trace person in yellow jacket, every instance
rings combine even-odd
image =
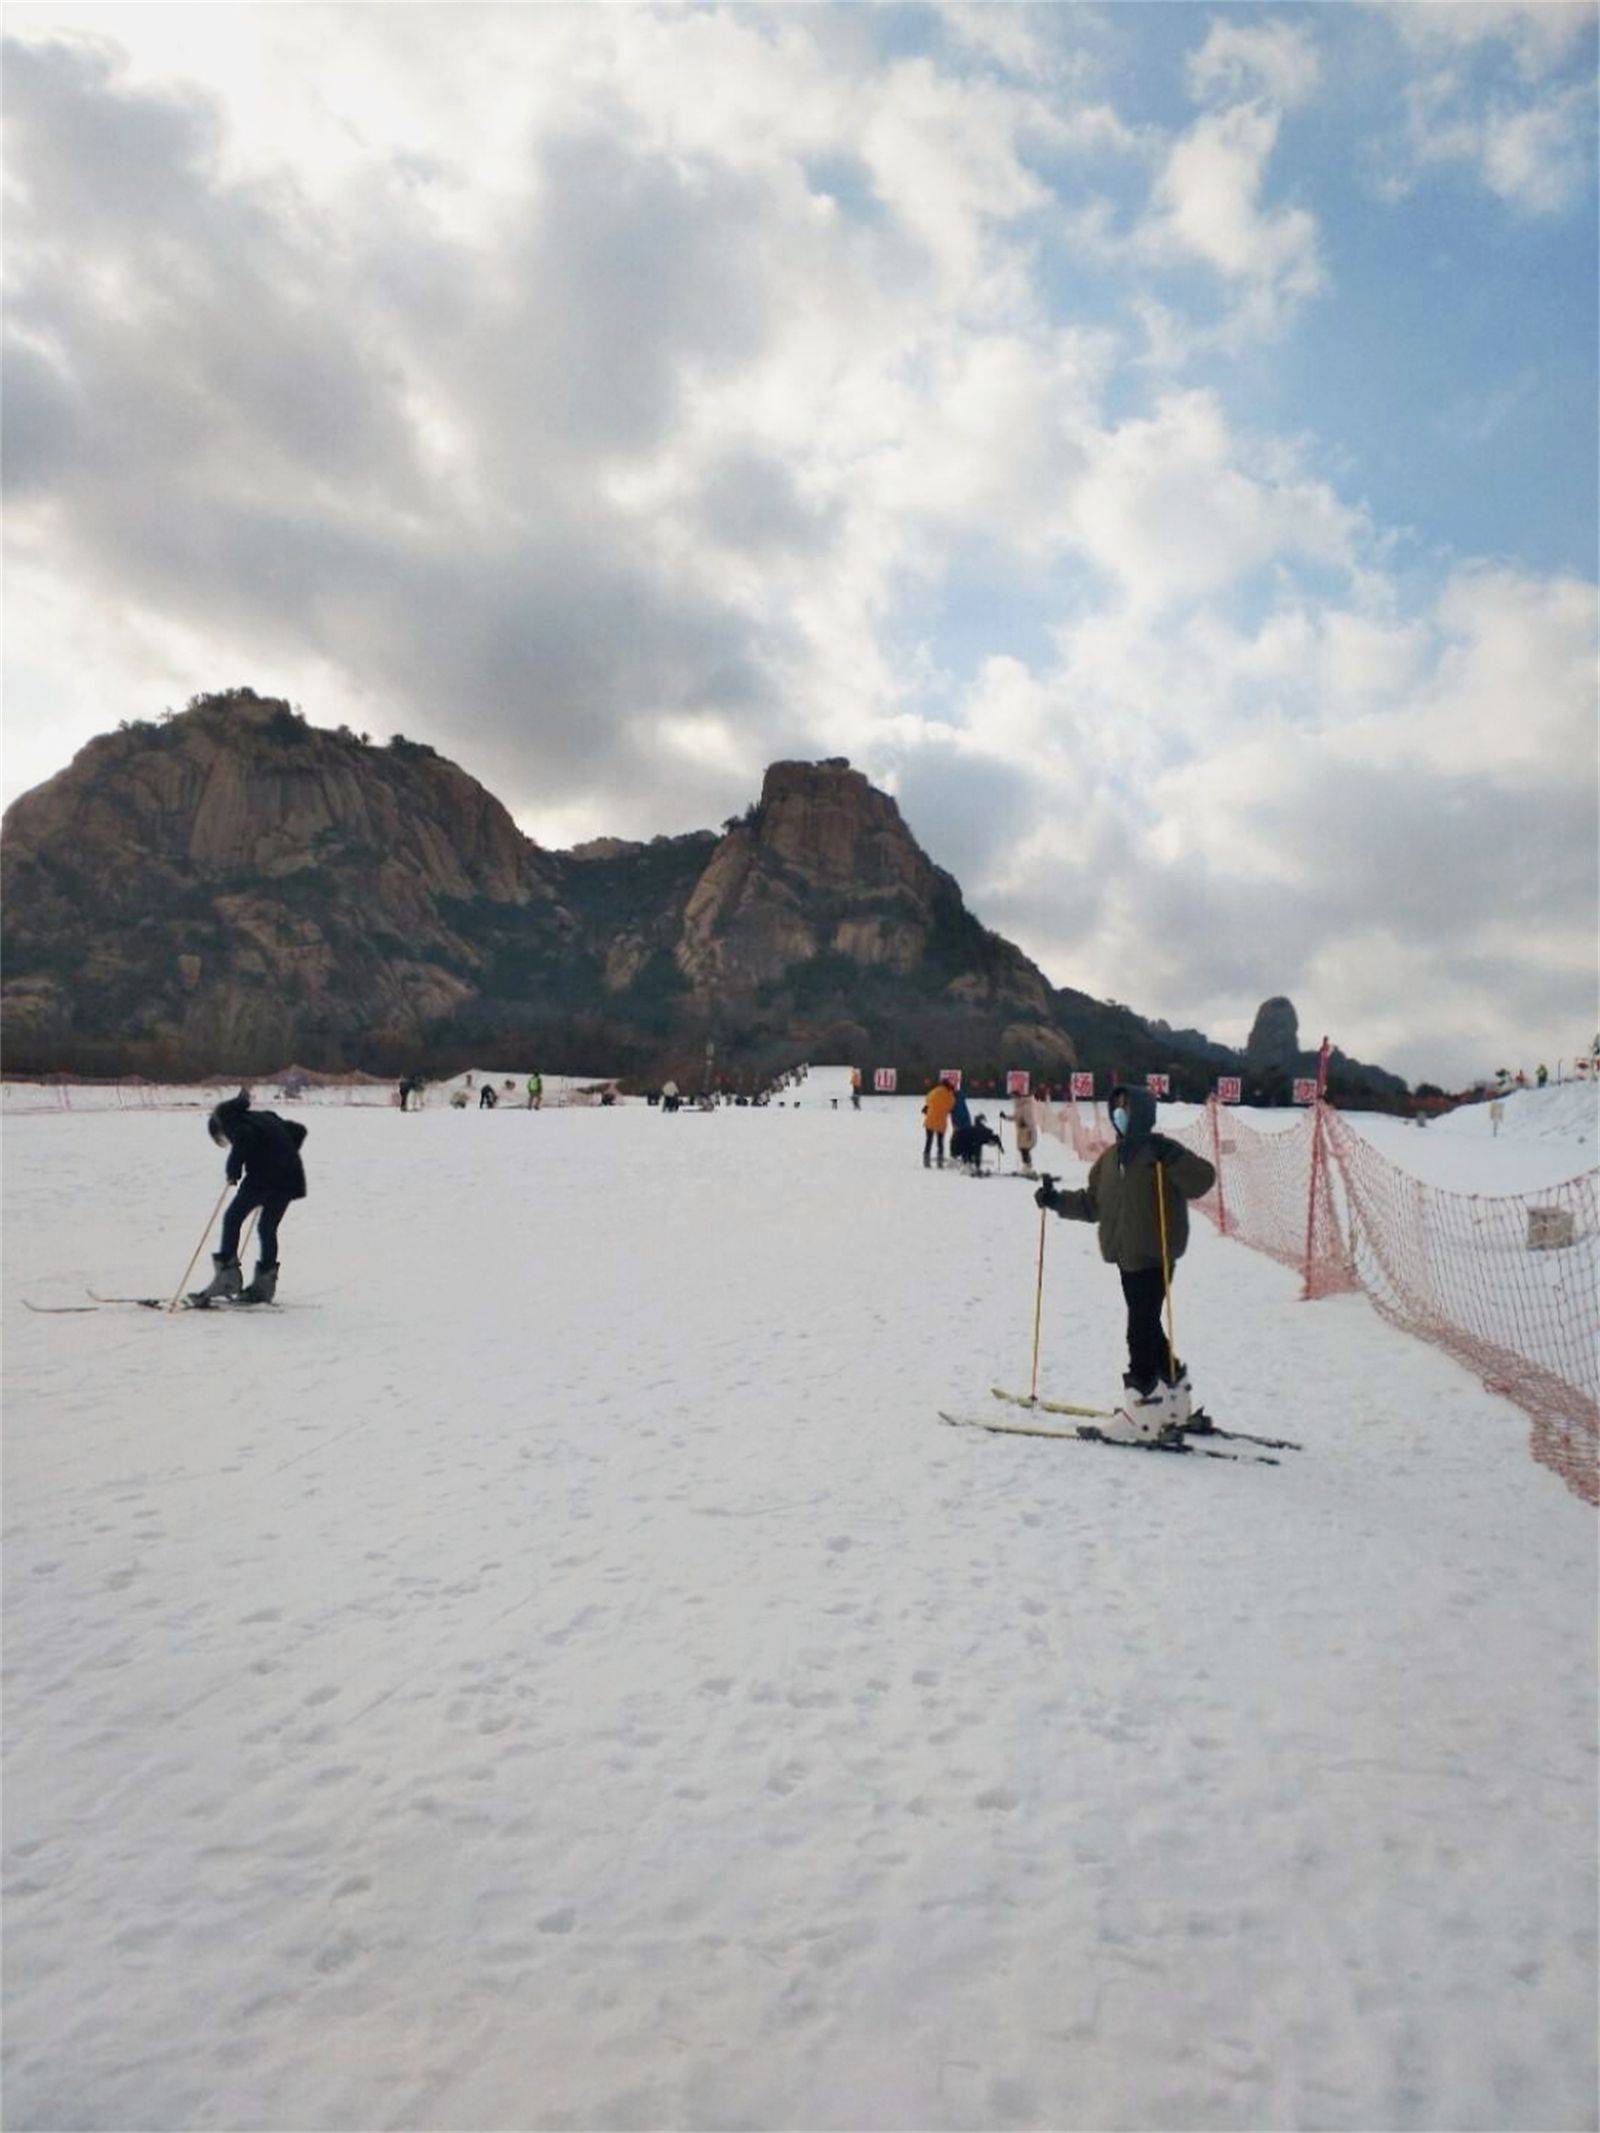
[[[955,1092],[946,1081],[940,1080],[927,1093],[923,1108],[922,1119],[925,1135],[923,1161],[925,1167],[930,1166],[936,1154],[938,1167],[943,1167],[945,1158],[945,1140],[955,1100]]]

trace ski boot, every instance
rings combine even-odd
[[[241,1271],[237,1257],[227,1257],[218,1253],[212,1255],[213,1273],[211,1280],[204,1289],[188,1293],[187,1303],[193,1308],[208,1308],[216,1301],[231,1302],[240,1296],[242,1284]]]
[[[1212,1426],[1202,1411],[1193,1408],[1191,1386],[1187,1366],[1177,1359],[1163,1375],[1162,1388],[1167,1395],[1169,1424],[1178,1432],[1203,1433]]]
[[[237,1295],[236,1301],[242,1305],[270,1304],[274,1301],[279,1270],[277,1262],[260,1262],[251,1283]]]
[[[1111,1416],[1103,1426],[1103,1434],[1125,1442],[1152,1443],[1178,1438],[1180,1432],[1171,1425],[1170,1389],[1159,1380],[1149,1387],[1141,1387],[1132,1377],[1125,1377],[1122,1396]]]

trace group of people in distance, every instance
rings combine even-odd
[[[929,1088],[923,1103],[922,1119],[924,1130],[923,1166],[944,1168],[948,1133],[950,1155],[954,1163],[974,1175],[983,1173],[983,1152],[987,1147],[1002,1148],[1001,1137],[990,1127],[984,1114],[972,1115],[964,1092],[943,1078]],[[1031,1168],[1031,1149],[1036,1136],[1030,1134],[1025,1152],[1020,1128],[1018,1147],[1025,1168]]]
[[[1170,1440],[1211,1426],[1193,1404],[1188,1370],[1175,1353],[1162,1315],[1169,1302],[1174,1270],[1188,1242],[1188,1202],[1203,1197],[1215,1181],[1215,1168],[1204,1157],[1156,1131],[1156,1098],[1146,1087],[1119,1084],[1109,1095],[1114,1141],[1095,1161],[1081,1190],[1062,1190],[1047,1176],[1033,1197],[1040,1212],[1097,1225],[1100,1256],[1118,1270],[1126,1306],[1128,1365],[1107,1432],[1139,1442]],[[928,1090],[923,1104],[923,1166],[943,1166],[947,1130],[953,1159],[980,1171],[984,1146],[1001,1144],[982,1116],[969,1118],[965,1096],[944,1079]],[[1003,1121],[1015,1124],[1021,1169],[1031,1175],[1038,1128],[1033,1098],[1019,1095]]]

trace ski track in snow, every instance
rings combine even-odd
[[[1563,2128],[1595,2125],[1595,1528],[1591,1514],[1527,1456],[1525,1417],[1351,1297],[1303,1306],[1293,1275],[1198,1226],[1177,1290],[1178,1342],[1219,1421],[1305,1441],[1279,1468],[1154,1459],[939,1428],[935,1410],[1027,1383],[1039,1225],[1025,1185],[922,1171],[914,1101],[828,1108],[814,1075],[799,1110],[308,1113],[311,1199],[285,1219],[283,1296],[322,1308],[278,1317],[30,1316],[20,1304],[177,1279],[221,1167],[193,1115],[13,1118],[6,1127],[6,2122],[20,2128],[1236,2127]],[[1121,1370],[1121,1296],[1086,1227],[1050,1225],[1043,1389],[1098,1401]]]

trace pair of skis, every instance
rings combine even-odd
[[[136,1307],[165,1312],[170,1311],[215,1310],[219,1312],[264,1310],[274,1312],[286,1308],[279,1304],[196,1303],[187,1296],[181,1297],[175,1307],[169,1297],[102,1295],[91,1290],[87,1292],[90,1300],[80,1304],[49,1306],[22,1299],[26,1308],[39,1315],[74,1315],[96,1311],[108,1307]]]
[[[939,1420],[951,1426],[977,1428],[991,1433],[1024,1435],[1055,1440],[1096,1443],[1122,1449],[1178,1455],[1195,1455],[1237,1463],[1281,1464],[1271,1453],[1302,1448],[1295,1440],[1277,1439],[1219,1428],[1201,1413],[1190,1423],[1190,1434],[1145,1441],[1110,1436],[1102,1426],[1112,1420],[1111,1411],[1014,1394],[997,1387],[990,1389],[995,1399],[1031,1414],[1071,1418],[1056,1424],[1018,1421],[996,1416],[961,1415],[940,1411]],[[1250,1452],[1223,1451],[1191,1440],[1200,1435],[1261,1448]]]

